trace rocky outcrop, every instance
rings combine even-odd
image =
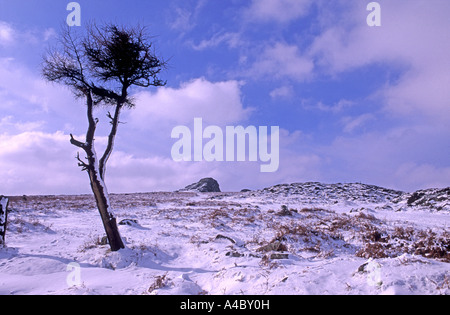
[[[420,190],[412,194],[408,194],[404,197],[407,198],[407,205],[411,207],[417,206],[420,207],[426,207],[435,209],[439,211],[442,210],[450,210],[450,188],[446,188],[444,189],[432,189]]]
[[[220,187],[218,183],[215,179],[211,178],[205,178],[203,179],[202,179],[198,182],[187,186],[183,189],[179,191],[187,191],[208,192],[221,192]]]
[[[322,206],[339,204],[350,207],[363,204],[365,208],[369,207],[382,208],[387,210],[400,211],[407,210],[411,208],[416,209],[424,208],[434,211],[450,211],[450,188],[440,189],[430,189],[420,190],[412,193],[389,189],[377,186],[358,183],[336,184],[326,184],[314,182],[309,182],[305,183],[281,184],[250,193],[251,196],[266,195],[275,195],[279,198],[284,198],[287,204],[297,203]],[[278,215],[290,215],[287,209],[282,210]]]
[[[354,202],[368,202],[372,203],[389,202],[394,202],[403,196],[404,192],[384,188],[372,185],[368,185],[359,183],[337,184],[326,184],[315,182],[308,182],[306,183],[282,184],[263,189],[259,192],[266,193],[270,193],[288,197],[296,197],[313,202],[317,201],[321,202],[326,201],[330,203],[335,203],[343,201]]]

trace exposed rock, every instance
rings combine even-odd
[[[409,205],[411,205],[422,198],[423,197],[426,195],[424,193],[420,193],[416,192],[415,193],[414,192],[410,198],[408,198],[407,203]]]
[[[401,198],[404,194],[404,192],[384,188],[372,185],[368,185],[359,183],[341,184],[326,184],[314,182],[308,182],[306,183],[282,184],[269,187],[257,192],[260,193],[269,193],[289,197],[295,197],[314,202],[323,202],[325,201],[329,203],[344,202],[352,203],[353,202],[369,202],[373,203],[388,202],[395,202]]]
[[[407,205],[411,207],[413,206],[426,207],[434,209],[439,211],[442,210],[450,210],[450,188],[443,189],[432,189],[420,190],[410,195],[407,195]]]
[[[276,215],[281,216],[292,216],[294,212],[295,213],[298,213],[298,211],[294,209],[287,209],[289,208],[285,205],[283,205],[282,204],[281,209]]]
[[[224,239],[230,241],[231,243],[236,244],[236,241],[233,239],[229,237],[225,236],[221,234],[218,234],[215,239],[215,240]]]
[[[117,224],[122,225],[134,226],[138,225],[138,221],[134,219],[124,219],[122,220]]]
[[[359,267],[356,272],[353,273],[353,277],[357,274],[368,274],[367,280],[370,285],[380,287],[383,283],[382,279],[381,278],[381,270],[382,266],[377,262],[371,258],[365,263],[360,266]]]
[[[263,252],[265,253],[273,251],[278,252],[288,251],[285,245],[278,241],[276,241],[271,243],[270,243],[267,245],[260,247],[255,251],[259,252]]]
[[[188,191],[209,192],[221,192],[218,182],[215,179],[211,178],[203,178],[205,179],[202,179],[198,182],[187,186],[183,189],[179,191]]]
[[[273,253],[270,255],[270,259],[272,260],[276,260],[289,259],[289,254],[285,253]]]
[[[233,250],[233,251],[228,252],[227,251],[226,256],[236,258],[244,257],[245,255]]]
[[[107,236],[103,236],[100,241],[99,245],[108,245],[109,243]]]

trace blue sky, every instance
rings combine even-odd
[[[155,51],[171,64],[162,76],[168,83],[165,88],[136,90],[137,107],[123,115],[114,153],[110,161],[106,180],[110,192],[140,192],[178,189],[205,177],[215,177],[225,191],[260,188],[280,183],[314,181],[335,182],[361,182],[410,191],[430,187],[448,187],[450,180],[450,62],[448,56],[450,49],[450,2],[446,0],[380,0],[382,26],[370,28],[366,22],[368,1],[339,0],[335,1],[317,0],[219,0],[117,1],[80,0],[82,28],[89,22],[111,22],[130,25],[147,25],[154,36]],[[88,177],[76,166],[76,150],[68,141],[70,133],[83,137],[86,127],[84,107],[63,87],[46,83],[40,75],[41,62],[47,48],[53,45],[68,14],[66,7],[70,1],[12,1],[0,0],[0,194],[32,194],[89,193]],[[206,125],[231,126],[280,126],[280,167],[277,172],[264,174],[259,171],[259,163],[241,162],[196,162],[174,163],[170,154],[174,140],[170,138],[171,130],[178,125],[192,126],[194,117],[202,117]],[[105,142],[105,128],[100,126],[97,138],[99,149]],[[107,128],[105,113],[99,110],[96,114]]]

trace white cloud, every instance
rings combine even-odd
[[[6,116],[0,119],[0,133],[4,132],[9,134],[13,133],[20,133],[28,131],[36,131],[40,129],[46,124],[44,121],[20,122],[22,121],[16,122],[13,116]]]
[[[259,171],[260,163],[218,162],[210,163],[174,162],[168,154],[156,155],[147,150],[143,155],[138,156],[118,150],[114,151],[108,165],[106,182],[110,192],[135,192],[176,190],[204,177],[215,177],[224,189],[230,191],[245,188],[255,189],[280,183],[316,180],[321,181],[361,181],[411,191],[421,188],[446,186],[450,177],[450,167],[426,163],[436,150],[435,146],[443,143],[448,130],[435,130],[428,126],[421,129],[407,127],[384,133],[371,133],[360,136],[338,137],[333,144],[321,148],[314,145],[309,148],[307,136],[300,132],[290,133],[285,129],[280,129],[280,167],[277,173],[264,174]],[[61,194],[90,193],[89,182],[86,174],[80,170],[75,159],[77,149],[69,143],[69,135],[62,132],[49,133],[34,131],[25,131],[18,134],[0,134],[0,193],[11,195],[34,194]],[[8,118],[4,118],[2,124],[15,124],[26,129],[26,123],[16,123]],[[97,137],[98,150],[105,143],[104,137]],[[442,148],[442,154],[449,154],[448,149]],[[433,137],[435,143],[425,142]],[[147,138],[149,144],[155,140]],[[76,137],[82,139],[83,135]]]
[[[376,119],[374,114],[367,113],[365,114],[360,115],[357,117],[344,117],[342,120],[344,127],[343,131],[346,133],[351,133],[362,126],[369,121],[374,120]]]
[[[274,89],[275,90],[271,91],[270,95],[272,99],[280,99],[278,98],[285,99],[291,99],[294,95],[294,91],[292,86],[282,86],[282,87]]]
[[[247,119],[252,110],[244,107],[242,103],[241,88],[241,83],[237,81],[210,82],[205,79],[201,78],[184,83],[178,88],[171,88],[167,87],[159,88],[155,93],[143,92],[136,96],[137,102],[137,106],[130,114],[131,120],[138,126],[145,129],[156,125],[161,127],[161,124],[181,124],[186,125],[192,123],[194,118],[198,117],[203,119],[206,123],[220,125],[225,125],[229,123],[235,123]]]
[[[0,22],[0,45],[8,45],[14,42],[14,31],[12,27],[8,23],[1,21]]]
[[[180,31],[182,35],[190,31],[195,28],[197,24],[197,20],[198,16],[208,0],[199,0],[194,7],[176,7],[172,10],[175,14],[169,24],[171,28],[175,30]]]
[[[0,193],[8,195],[51,194],[70,194],[91,193],[88,176],[77,165],[76,156],[78,149],[69,143],[70,136],[61,132],[50,133],[31,131],[15,134],[0,134]],[[210,166],[203,163],[180,164],[175,162],[170,158],[152,156],[145,158],[139,158],[127,153],[119,151],[114,151],[109,162],[106,177],[106,183],[109,192],[139,192],[173,190],[184,187],[193,180],[198,180],[203,176],[218,175],[217,172],[211,172]],[[96,137],[97,150],[107,141],[102,137]],[[82,158],[85,152],[79,152]],[[76,138],[83,139],[82,135]]]
[[[15,47],[21,44],[25,43],[33,45],[43,43],[56,36],[56,32],[53,28],[49,28],[43,31],[44,32],[33,30],[23,31],[19,30],[11,25],[11,24],[4,21],[0,21],[0,46],[9,47]]]
[[[206,177],[213,177],[218,181],[223,191],[239,191],[244,188],[259,189],[283,182],[295,182],[301,180],[308,180],[319,176],[320,157],[313,155],[291,155],[281,154],[280,169],[277,173],[260,173],[260,162],[174,162],[171,158],[156,157],[140,158],[116,151],[110,162],[106,179],[109,191],[118,192],[174,191]]]
[[[430,129],[424,130],[413,124],[399,131],[400,122],[391,120],[388,128],[371,133],[357,134],[361,127],[376,117],[373,113],[359,115],[346,110],[354,107],[354,102],[343,99],[336,103],[314,103],[314,108],[325,113],[345,115],[337,117],[345,136],[336,138],[332,144],[318,148],[318,143],[306,148],[301,133],[282,134],[279,172],[268,175],[259,173],[259,163],[175,163],[170,158],[170,131],[175,125],[190,125],[195,117],[203,117],[205,124],[230,125],[247,120],[252,111],[243,104],[242,83],[234,80],[211,82],[202,78],[183,83],[178,87],[165,87],[152,92],[142,92],[137,97],[137,107],[123,118],[130,124],[121,126],[115,151],[108,166],[107,183],[111,192],[177,189],[203,177],[216,177],[225,189],[257,188],[287,181],[318,180],[363,181],[403,189],[412,189],[448,185],[450,172],[445,156],[450,156],[446,138],[450,117],[450,69],[449,2],[436,0],[432,4],[424,1],[382,0],[382,28],[369,28],[365,23],[367,2],[345,1],[346,12],[336,9],[336,2],[323,1],[318,15],[317,36],[309,48],[297,45],[300,39],[294,34],[281,39],[266,39],[264,43],[248,42],[240,58],[241,66],[248,71],[240,77],[276,79],[279,83],[268,92],[272,98],[292,98],[293,89],[289,80],[303,82],[323,74],[339,81],[339,75],[373,65],[404,70],[398,79],[388,82],[374,94],[389,115],[415,118]],[[2,58],[0,62],[0,108],[3,113],[0,119],[0,193],[69,193],[90,192],[86,174],[79,171],[74,158],[76,151],[69,143],[67,133],[58,132],[55,121],[59,119],[79,133],[85,130],[85,110],[74,101],[70,93],[45,83],[40,77],[11,58]],[[253,0],[244,13],[250,21],[288,23],[307,15],[312,1],[292,0]],[[244,33],[221,32],[193,47],[199,50],[226,45],[233,48],[240,44]],[[195,28],[199,10],[205,2],[201,0],[194,11],[179,9],[171,27],[183,33]],[[0,46],[38,38],[36,33],[27,36],[0,21]],[[50,28],[39,36],[40,42],[54,36]],[[44,127],[51,131],[45,134]],[[49,116],[43,119],[45,111]]]
[[[363,67],[374,65],[380,65],[403,70],[399,79],[392,82],[387,81],[385,86],[375,93],[384,104],[387,111],[405,117],[412,117],[434,121],[449,122],[450,116],[450,91],[448,87],[450,83],[450,59],[447,54],[450,49],[450,38],[447,31],[450,27],[450,5],[448,1],[435,1],[426,4],[422,1],[416,0],[407,1],[394,0],[381,2],[382,12],[382,27],[368,27],[363,18],[367,14],[364,3],[356,1],[344,13],[334,12],[346,23],[337,23],[330,25],[315,39],[308,52],[308,56],[316,60],[317,69],[334,76]]]
[[[289,78],[298,81],[304,81],[312,76],[314,68],[314,64],[311,58],[303,56],[298,46],[277,42],[275,44],[265,48],[247,73],[247,75],[259,78]]]
[[[296,155],[286,154],[289,146],[283,145],[282,150],[280,171],[271,175],[260,173],[260,163],[240,162],[175,162],[169,157],[164,157],[150,154],[146,157],[139,157],[118,150],[114,151],[108,164],[106,176],[106,184],[110,193],[131,192],[170,191],[182,188],[204,177],[212,177],[217,179],[225,191],[237,191],[244,188],[250,188],[254,189],[275,184],[282,181],[289,180],[294,181],[299,178],[309,178],[316,173],[319,157],[312,155]],[[33,132],[24,132],[16,135],[0,134],[0,189],[2,194],[10,195],[49,194],[70,194],[91,193],[87,174],[81,171],[75,158],[77,149],[69,143],[70,136],[59,131],[55,133]],[[286,143],[291,143],[289,138],[298,138],[297,132],[291,135],[285,131],[281,131]],[[103,144],[105,139],[97,137],[99,144]],[[80,151],[80,157],[85,155]],[[296,166],[294,171],[292,165]]]
[[[240,37],[242,37],[240,33],[231,32],[228,32],[224,33],[219,33],[214,35],[211,39],[207,40],[203,40],[198,44],[192,44],[193,49],[201,51],[210,48],[214,48],[224,43],[229,47],[232,48],[236,48],[242,46],[243,42]]]
[[[407,126],[376,132],[366,132],[362,134],[340,136],[335,139],[331,145],[326,145],[318,150],[319,146],[313,146],[312,150],[318,154],[324,161],[328,161],[328,165],[322,164],[320,168],[321,172],[329,177],[325,180],[355,182],[359,181],[402,190],[413,191],[433,186],[440,187],[447,187],[450,179],[449,172],[450,166],[445,162],[450,154],[450,148],[444,145],[448,132],[448,127],[437,128],[433,126],[426,125],[421,127],[417,126]]]
[[[0,58],[0,109],[4,117],[10,116],[19,121],[27,121],[28,124],[33,123],[42,126],[45,120],[50,127],[58,123],[61,127],[69,122],[76,124],[84,120],[85,115],[83,107],[79,101],[75,100],[71,92],[63,86],[49,83],[13,58]]]
[[[88,180],[86,175],[81,173],[79,169],[76,165],[76,151],[69,141],[70,137],[60,132],[53,133],[34,132],[24,132],[16,135],[0,134],[0,179],[0,193],[12,195],[54,193],[67,193],[71,192],[76,193],[86,192],[86,188],[88,184]]]
[[[325,104],[321,101],[315,103],[310,99],[303,99],[302,104],[303,108],[310,110],[318,110],[322,112],[329,113],[337,114],[342,113],[342,112],[355,106],[357,102],[344,99],[342,99],[332,105],[329,105]]]
[[[424,120],[436,123],[450,124],[450,87],[450,68],[442,64],[439,68],[419,69],[416,71],[411,71],[401,78],[397,84],[387,86],[379,92],[380,97],[384,100],[386,104],[385,109],[390,113],[403,116],[410,117],[414,119]]]
[[[54,28],[49,28],[44,31],[43,36],[44,41],[47,41],[55,37],[57,37],[57,33]]]
[[[272,22],[289,22],[298,18],[302,17],[308,13],[312,0],[252,0],[251,5],[245,11],[245,17],[251,21]]]
[[[12,58],[0,58],[0,91],[4,91],[4,97],[5,101],[0,103],[1,108],[2,107],[10,103],[10,106],[19,106],[20,103],[24,101],[27,103],[35,105],[42,110],[48,110],[49,101],[48,96],[49,89],[44,81],[38,77],[28,69],[24,67]],[[16,100],[15,104],[11,104],[12,100]]]
[[[396,180],[398,181],[400,186],[408,187],[410,191],[414,191],[418,188],[445,188],[449,186],[450,174],[450,167],[439,167],[426,163],[422,164],[418,164],[413,162],[408,162],[400,165],[392,176]]]
[[[193,13],[188,10],[183,9],[179,8],[175,9],[176,16],[170,25],[172,29],[183,31],[191,30],[194,26],[191,20],[192,20],[192,14]]]
[[[175,162],[169,157],[154,156],[142,157],[137,157],[127,153],[118,151],[114,152],[108,165],[108,172],[106,175],[106,181],[109,191],[120,192],[138,192],[161,191],[171,191],[180,189],[195,181],[205,177],[220,177],[219,173],[212,167],[206,163],[179,163]]]
[[[362,181],[407,190],[413,190],[432,186],[447,187],[450,179],[448,163],[449,149],[446,145],[450,122],[450,61],[447,54],[450,49],[450,38],[447,31],[450,27],[450,2],[437,0],[425,3],[419,0],[404,1],[403,0],[380,1],[382,9],[382,27],[369,27],[366,23],[366,3],[358,1],[322,2],[319,18],[322,29],[304,53],[297,52],[299,57],[314,60],[313,76],[325,76],[337,81],[348,72],[366,70],[368,76],[373,76],[372,69],[383,69],[389,74],[379,79],[385,83],[365,98],[373,105],[377,102],[382,110],[358,115],[349,111],[354,109],[355,102],[342,101],[332,105],[305,100],[304,107],[342,115],[339,121],[342,125],[344,136],[337,136],[332,144],[321,149],[316,145],[311,145],[310,152],[316,152],[329,165],[321,164],[319,169],[332,181]],[[367,123],[375,120],[379,126],[377,132],[370,128],[363,133],[358,133]]]
[[[89,182],[86,174],[80,171],[75,158],[77,150],[69,142],[68,132],[53,132],[59,128],[71,128],[70,132],[77,134],[85,131],[85,111],[65,89],[49,85],[12,58],[2,58],[0,62],[0,106],[6,115],[0,118],[0,192],[9,195],[31,194],[90,193]],[[178,124],[190,125],[195,117],[202,117],[205,123],[220,125],[233,124],[247,119],[252,111],[243,107],[241,91],[242,83],[237,81],[210,82],[202,78],[181,84],[178,88],[161,88],[153,93],[143,92],[137,96],[137,106],[135,110],[124,113],[123,120],[130,123],[122,126],[118,136],[116,149],[113,153],[107,171],[107,184],[110,192],[169,190],[181,188],[200,178],[210,176],[221,178],[223,165],[212,165],[208,163],[179,164],[170,159],[170,130]],[[104,146],[104,126],[99,126],[96,140],[98,153]],[[103,123],[106,120],[101,112],[96,113]],[[136,152],[140,156],[133,156],[128,152]],[[127,149],[120,152],[122,146]],[[230,165],[227,170],[236,167]],[[84,139],[82,134],[78,139]]]

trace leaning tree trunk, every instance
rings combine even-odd
[[[89,172],[89,176],[92,190],[94,194],[98,210],[99,210],[105,230],[110,246],[112,251],[117,251],[125,247],[119,232],[116,219],[112,210],[109,199],[107,189],[105,185],[103,180],[100,178],[98,170],[92,168]]]
[[[3,196],[0,196],[0,245],[4,245],[5,243],[5,238],[7,222],[7,210],[9,199]]]
[[[98,161],[94,146],[94,138],[96,127],[98,120],[94,119],[93,114],[93,102],[91,94],[89,90],[86,94],[87,100],[87,113],[89,125],[86,135],[86,142],[83,143],[74,139],[72,134],[70,143],[82,149],[86,152],[87,158],[86,156],[87,163],[82,160],[78,155],[79,166],[88,172],[92,191],[94,195],[96,202],[105,230],[110,245],[111,251],[117,251],[126,247],[125,246],[119,232],[116,219],[112,210],[106,186],[104,182],[102,171],[100,171],[100,162]]]

